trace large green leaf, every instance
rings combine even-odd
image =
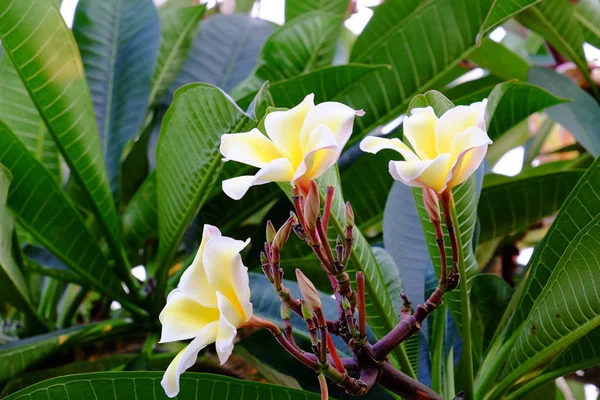
[[[514,16],[523,10],[541,1],[542,0],[495,0],[485,20],[480,28],[479,35],[482,36],[506,20]]]
[[[479,241],[484,242],[516,232],[557,211],[583,174],[583,170],[559,171],[549,172],[542,167],[538,173],[534,172],[539,168],[534,168],[534,170],[514,177],[490,176],[485,178],[479,202],[478,210],[479,224],[480,222]]]
[[[469,0],[441,0],[428,2],[405,18],[394,20],[394,24],[359,53],[352,53],[351,62],[386,64],[391,65],[391,70],[378,71],[350,88],[339,100],[357,109],[365,109],[365,116],[357,120],[358,129],[349,144],[355,143],[378,125],[388,122],[406,111],[409,101],[414,95],[435,87],[439,87],[447,83],[447,77],[459,61],[464,60],[475,47],[475,39],[480,25],[486,16],[492,1],[488,0],[475,1]],[[379,7],[374,13],[386,12],[384,7]]]
[[[469,60],[475,63],[479,66],[488,70],[492,73],[506,80],[517,79],[525,81],[527,77],[527,73],[530,67],[529,62],[516,53],[511,50],[501,43],[498,43],[486,37],[476,49],[469,54]]]
[[[313,10],[319,10],[327,12],[337,16],[344,16],[349,6],[349,0],[285,0],[285,20],[289,21]]]
[[[154,72],[152,84],[152,90],[150,94],[150,105],[154,105],[174,81],[186,60],[196,37],[198,26],[206,8],[206,5],[196,5],[198,6],[167,9],[159,13],[160,20],[161,38],[156,68]]]
[[[42,335],[32,337],[0,346],[0,383],[10,378],[16,376],[27,368],[46,358],[62,348],[105,337],[111,334],[121,334],[132,327],[131,323],[125,320],[111,320],[93,324],[76,326],[72,328],[57,331]]]
[[[9,171],[0,164],[0,285],[3,291],[2,298],[5,302],[30,315],[40,322],[40,319],[31,303],[29,293],[26,282],[21,271],[13,258],[12,249],[13,220],[6,206],[6,202],[10,183],[12,178]]]
[[[550,69],[539,67],[532,67],[528,75],[528,81],[546,89],[555,95],[572,99],[572,103],[557,105],[547,110],[548,115],[570,132],[585,149],[595,156],[600,155],[600,135],[597,129],[600,123],[600,108],[594,98],[580,88],[567,77],[556,72]]]
[[[0,122],[0,162],[10,170],[13,176],[12,184],[9,189],[8,204],[21,224],[41,243],[49,249],[87,282],[89,286],[101,292],[119,298],[124,295],[121,285],[94,238],[87,228],[78,212],[50,174],[26,148],[4,123]]]
[[[59,183],[61,180],[61,171],[57,146],[48,132],[46,127],[12,63],[8,56],[3,56],[0,62],[0,119],[6,123],[26,146],[55,178]]]
[[[225,15],[218,14],[203,20],[189,55],[174,83],[169,90],[165,99],[169,104],[175,90],[183,85],[196,82],[210,83],[228,92],[247,77],[255,67],[257,57],[264,43],[274,30],[273,25],[265,21],[240,14]]]
[[[163,372],[139,372],[107,372],[73,375],[51,379],[32,386],[9,396],[4,400],[30,399],[28,400],[69,398],[76,396],[87,399],[92,398],[104,400],[128,400],[133,399],[156,400],[168,400],[160,383],[163,377]],[[183,399],[191,399],[210,393],[211,398],[223,400],[269,399],[308,400],[319,400],[319,395],[310,392],[246,380],[237,379],[220,375],[192,373],[186,373],[180,377],[180,390],[178,398]]]
[[[248,131],[255,123],[219,89],[209,84],[195,84],[186,86],[176,92],[174,101],[164,118],[157,149],[157,171],[156,176],[159,237],[159,279],[163,278],[160,274],[166,272],[184,232],[216,184],[223,165],[222,156],[219,151],[220,138],[223,133]]]
[[[152,78],[157,59],[160,37],[158,14],[151,0],[109,0],[100,2],[93,0],[80,0],[77,5],[73,25],[73,34],[77,42],[84,66],[86,76],[92,95],[101,143],[111,188],[117,197],[120,190],[121,160],[123,149],[127,141],[133,138],[141,127],[145,115],[152,84]]]
[[[596,47],[600,47],[600,4],[599,0],[580,0],[574,5],[575,16],[579,23],[583,32],[586,41]]]
[[[146,240],[157,233],[158,229],[157,213],[156,182],[156,175],[154,170],[135,193],[123,214],[123,236],[127,244],[135,248],[143,245]]]
[[[267,40],[259,56],[257,68],[248,78],[232,91],[232,97],[240,98],[257,91],[265,81],[276,82],[331,64],[336,51],[337,40],[341,27],[342,19],[322,11],[312,11],[297,18],[276,30]]]
[[[14,64],[42,117],[70,168],[71,174],[84,189],[84,193],[88,197],[99,226],[106,238],[113,255],[123,267],[126,263],[120,248],[119,222],[109,185],[101,150],[90,93],[77,47],[74,39],[53,0],[33,0],[29,2],[1,2],[0,7],[0,40]]]

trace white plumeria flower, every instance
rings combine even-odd
[[[183,274],[177,288],[169,294],[166,305],[159,317],[162,327],[161,343],[192,339],[191,343],[176,356],[167,369],[161,383],[168,397],[175,397],[179,391],[179,377],[186,370],[195,364],[199,351],[211,343],[216,343],[216,350],[221,364],[225,363],[231,354],[238,328],[249,320],[252,315],[248,272],[241,259],[240,251],[247,246],[250,240],[244,242],[223,236],[216,227],[205,224],[201,244],[193,262]]]
[[[468,179],[479,166],[483,160],[487,151],[488,145],[492,143],[486,132],[485,113],[487,99],[467,106],[458,106],[449,110],[438,119],[431,107],[412,109],[411,116],[404,118],[404,136],[410,143],[414,151],[397,138],[391,139],[370,136],[363,139],[360,145],[361,150],[374,154],[384,149],[391,149],[400,153],[406,161],[390,161],[389,170],[394,179],[414,187],[429,188],[439,193],[449,190]]]
[[[343,148],[351,135],[355,115],[362,115],[362,111],[358,112],[343,104],[336,102],[325,102],[314,106],[314,94],[309,94],[299,105],[289,110],[271,112],[266,116],[264,124],[267,136],[263,135],[257,128],[245,133],[223,134],[220,149],[225,161],[233,160],[259,168],[257,174],[237,177],[223,181],[223,191],[230,197],[237,200],[243,197],[251,186],[274,182],[289,182],[306,192],[311,180],[320,176],[337,161]]]

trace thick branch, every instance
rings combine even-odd
[[[378,382],[387,389],[400,396],[407,399],[416,400],[432,399],[441,400],[441,396],[433,391],[428,387],[392,367],[389,363],[383,363],[383,368]]]

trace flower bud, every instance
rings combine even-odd
[[[283,320],[289,320],[291,317],[291,313],[289,308],[286,303],[281,303],[280,313],[282,321]]]
[[[312,181],[311,184],[310,189],[306,198],[305,203],[304,211],[307,228],[312,231],[315,229],[316,221],[320,213],[320,200],[319,191],[316,182]]]
[[[312,282],[304,275],[300,269],[296,269],[296,275],[299,288],[306,303],[310,305],[312,309],[321,309],[322,306],[319,294]]]
[[[433,221],[440,222],[440,215],[439,202],[437,194],[432,190],[424,187],[423,192],[423,200],[424,206],[427,211],[430,218]]]
[[[310,305],[308,304],[304,301],[302,301],[301,304],[301,309],[302,315],[305,320],[312,320],[313,316],[313,311]]]
[[[345,213],[346,227],[353,227],[355,222],[353,209],[349,201],[348,200],[345,204]]]
[[[342,298],[341,305],[344,311],[349,310],[351,307],[351,305],[347,297],[343,296]]]
[[[269,220],[266,225],[266,240],[268,243],[272,243],[275,237],[276,233],[276,231],[271,221]]]
[[[273,245],[280,251],[289,238],[291,232],[293,220],[291,216],[279,230],[275,235],[273,242]]]

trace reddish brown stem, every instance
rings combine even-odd
[[[334,258],[327,236],[323,222],[322,218],[318,217],[316,221],[316,232],[320,241],[322,245],[323,252],[324,252],[326,257],[329,264],[327,269],[331,271],[334,269]]]
[[[364,273],[360,272],[357,272],[356,277],[356,281],[358,296],[358,305],[359,327],[359,334],[361,339],[366,338],[366,315],[365,292],[365,280]]]
[[[459,252],[456,232],[452,218],[451,212],[452,194],[449,190],[444,191],[440,197],[443,209],[444,218],[447,231],[450,238],[452,251],[452,265],[447,281],[447,286],[448,290],[452,290],[458,286],[459,280],[458,266],[459,260]]]
[[[347,372],[334,344],[329,332],[327,332],[326,336],[327,346],[334,366],[338,371],[343,372]]]
[[[439,282],[445,284],[447,277],[447,263],[443,232],[440,220],[436,220],[432,218],[431,221],[434,227],[436,236],[436,241],[440,255],[441,271],[440,278]]]
[[[392,367],[389,363],[384,362],[380,377],[378,381],[383,387],[404,398],[414,400],[437,399],[441,400],[443,398],[431,389],[423,384],[409,377],[408,376]]]
[[[323,213],[323,224],[325,228],[326,231],[330,223],[329,222],[330,214],[335,191],[334,187],[328,185],[327,189],[324,206]]]

